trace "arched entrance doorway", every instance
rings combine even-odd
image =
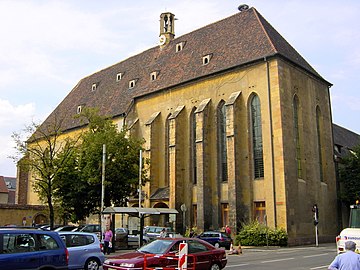
[[[153,215],[149,218],[151,218],[151,225],[157,226],[172,227],[171,223],[169,223],[169,214],[163,214],[159,215]],[[169,208],[167,204],[162,202],[161,202],[154,204],[153,208]]]
[[[35,215],[33,219],[34,222],[32,223],[37,225],[40,224],[48,224],[49,221],[48,220],[47,216],[43,215],[45,214],[39,213]]]

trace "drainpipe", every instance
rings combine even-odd
[[[271,95],[271,89],[270,78],[269,63],[266,57],[264,57],[264,61],[266,62],[267,84],[268,92],[268,98],[269,114],[270,134],[270,138],[271,142],[270,145],[271,149],[272,175],[271,173],[273,188],[273,193],[274,213],[274,225],[276,229],[277,227],[277,219],[276,198],[276,189],[275,178],[274,157],[274,149],[273,128],[272,112]]]

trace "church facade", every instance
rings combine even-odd
[[[320,210],[319,237],[330,239],[337,234],[336,217],[336,185],[333,148],[332,123],[329,89],[332,85],[320,76],[301,55],[267,22],[255,8],[249,8],[222,20],[176,38],[174,29],[175,15],[169,12],[161,14],[159,45],[82,79],[43,123],[49,123],[59,116],[64,117],[64,130],[69,134],[83,127],[74,116],[85,107],[96,107],[105,115],[110,115],[120,127],[126,125],[133,136],[145,139],[143,156],[150,159],[149,173],[143,196],[143,207],[165,207],[177,209],[180,213],[174,222],[176,229],[196,226],[199,230],[218,229],[228,224],[234,232],[239,229],[242,223],[257,220],[273,228],[284,228],[289,234],[289,243],[315,242],[312,207],[316,204]],[[28,194],[29,203],[36,203],[36,195]],[[128,206],[136,206],[135,200]]]

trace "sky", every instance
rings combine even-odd
[[[8,157],[15,154],[15,143],[11,136],[14,132],[24,134],[22,130],[33,122],[40,123],[48,116],[82,78],[148,49],[158,45],[159,31],[159,17],[162,12],[172,12],[177,19],[175,23],[175,33],[177,37],[237,13],[239,5],[246,4],[257,9],[268,22],[315,68],[319,74],[333,85],[330,89],[333,122],[360,135],[360,45],[360,0],[337,1],[333,0],[298,0],[294,1],[268,0],[239,1],[227,0],[152,0],[100,0],[0,0],[0,94],[0,176],[16,177],[16,163]]]

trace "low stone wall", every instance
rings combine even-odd
[[[48,223],[48,215],[46,206],[38,205],[34,205],[0,204],[0,226],[8,225],[27,226],[31,226],[33,221],[37,219],[43,223]]]

